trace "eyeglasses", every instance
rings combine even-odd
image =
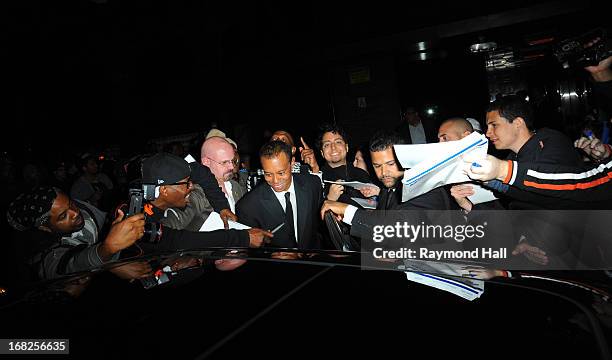
[[[238,159],[227,160],[220,162],[208,157],[208,159],[209,159],[215,163],[224,167],[238,165],[239,162]]]
[[[171,184],[165,184],[168,185],[186,185],[186,189],[189,189],[192,185],[192,181],[190,177],[187,181],[173,183]]]

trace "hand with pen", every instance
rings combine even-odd
[[[270,242],[266,240],[266,238],[270,238],[274,236],[272,232],[264,230],[257,228],[252,228],[248,230],[247,231],[249,235],[249,247],[257,248],[262,246],[265,242]]]
[[[591,131],[587,131],[584,136],[580,138],[574,142],[574,146],[578,149],[582,150],[588,156],[592,159],[596,161],[600,161],[610,157],[612,152],[610,146],[602,143],[599,139],[595,137]]]

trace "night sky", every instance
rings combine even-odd
[[[296,5],[255,2],[241,5],[225,2],[77,0],[59,1],[20,0],[1,4],[3,81],[5,90],[2,122],[6,128],[2,133],[3,151],[20,151],[25,147],[48,150],[49,146],[70,151],[113,143],[135,152],[150,138],[205,131],[214,123],[231,135],[238,129],[248,129],[256,143],[265,128],[288,128],[312,139],[316,123],[335,119],[338,85],[333,79],[333,69],[358,61],[367,62],[372,56],[382,53],[392,58],[396,72],[396,102],[401,105],[409,102],[440,105],[450,115],[479,115],[488,98],[483,59],[464,51],[475,35],[448,36],[437,44],[447,55],[425,61],[416,61],[408,43],[404,49],[375,45],[400,34],[424,32],[429,38],[435,38],[435,26],[547,2],[539,1],[489,2],[452,3],[433,1],[409,5],[362,3],[331,4],[324,2],[306,2]],[[502,32],[508,41],[520,39],[519,31]],[[573,26],[564,18],[553,25],[555,29]],[[571,19],[583,19],[578,12]],[[525,29],[533,24],[511,28]]]

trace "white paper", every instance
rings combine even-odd
[[[461,276],[469,274],[469,270],[466,270],[467,265],[448,263],[435,262],[431,261],[405,260],[404,265],[406,270],[406,275],[408,280],[449,292],[463,298],[471,301],[480,297],[484,292],[484,280],[470,279]],[[440,275],[448,275],[448,277]]]
[[[358,190],[365,188],[371,187],[380,190],[380,189],[377,185],[370,183],[364,183],[357,181],[333,181],[325,180],[325,182],[333,184],[337,184],[345,186],[352,187]]]
[[[417,164],[406,170],[402,181],[403,185],[402,201],[407,201],[443,185],[472,181],[463,171],[463,156],[469,155],[471,159],[484,159],[487,153],[488,141],[484,135],[475,132],[460,140],[433,144],[409,145],[394,145],[398,159],[404,168],[416,163]],[[428,154],[423,154],[423,145],[427,145]],[[477,192],[489,190],[482,189]]]
[[[377,203],[378,202],[373,199],[366,199],[354,197],[351,197],[351,199],[355,201],[357,203],[362,207],[368,209],[376,209]]]
[[[189,163],[192,163],[197,161],[189,154],[183,159]]]
[[[452,141],[447,142],[405,145],[394,145],[394,147],[397,158],[404,169],[414,168],[419,163],[431,157],[446,153],[452,150],[455,146]]]
[[[478,280],[461,279],[461,280],[447,278],[430,274],[406,272],[407,279],[424,285],[433,287],[453,294],[461,297],[467,300],[472,301],[480,297],[484,291],[484,281]],[[480,283],[481,288],[473,286],[465,283],[466,280],[472,283]]]
[[[212,212],[208,217],[202,226],[199,231],[202,232],[206,232],[218,230],[224,230],[224,224],[220,216],[217,212]],[[233,220],[228,220],[229,229],[233,229],[240,230],[250,229],[250,227],[240,223],[232,221]]]
[[[497,198],[491,190],[486,189],[479,185],[473,183],[471,184],[470,184],[475,192],[475,194],[467,197],[470,201],[471,203],[475,205],[481,203],[492,201],[497,199]]]

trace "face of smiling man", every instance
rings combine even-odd
[[[293,163],[283,151],[271,157],[262,156],[260,160],[264,171],[264,177],[266,181],[275,192],[283,192],[288,190],[292,181],[292,174],[291,170]]]
[[[344,139],[341,135],[334,132],[327,132],[323,134],[321,144],[321,151],[322,155],[327,162],[329,166],[333,168],[341,166],[346,164],[346,158],[348,150],[348,145]]]

